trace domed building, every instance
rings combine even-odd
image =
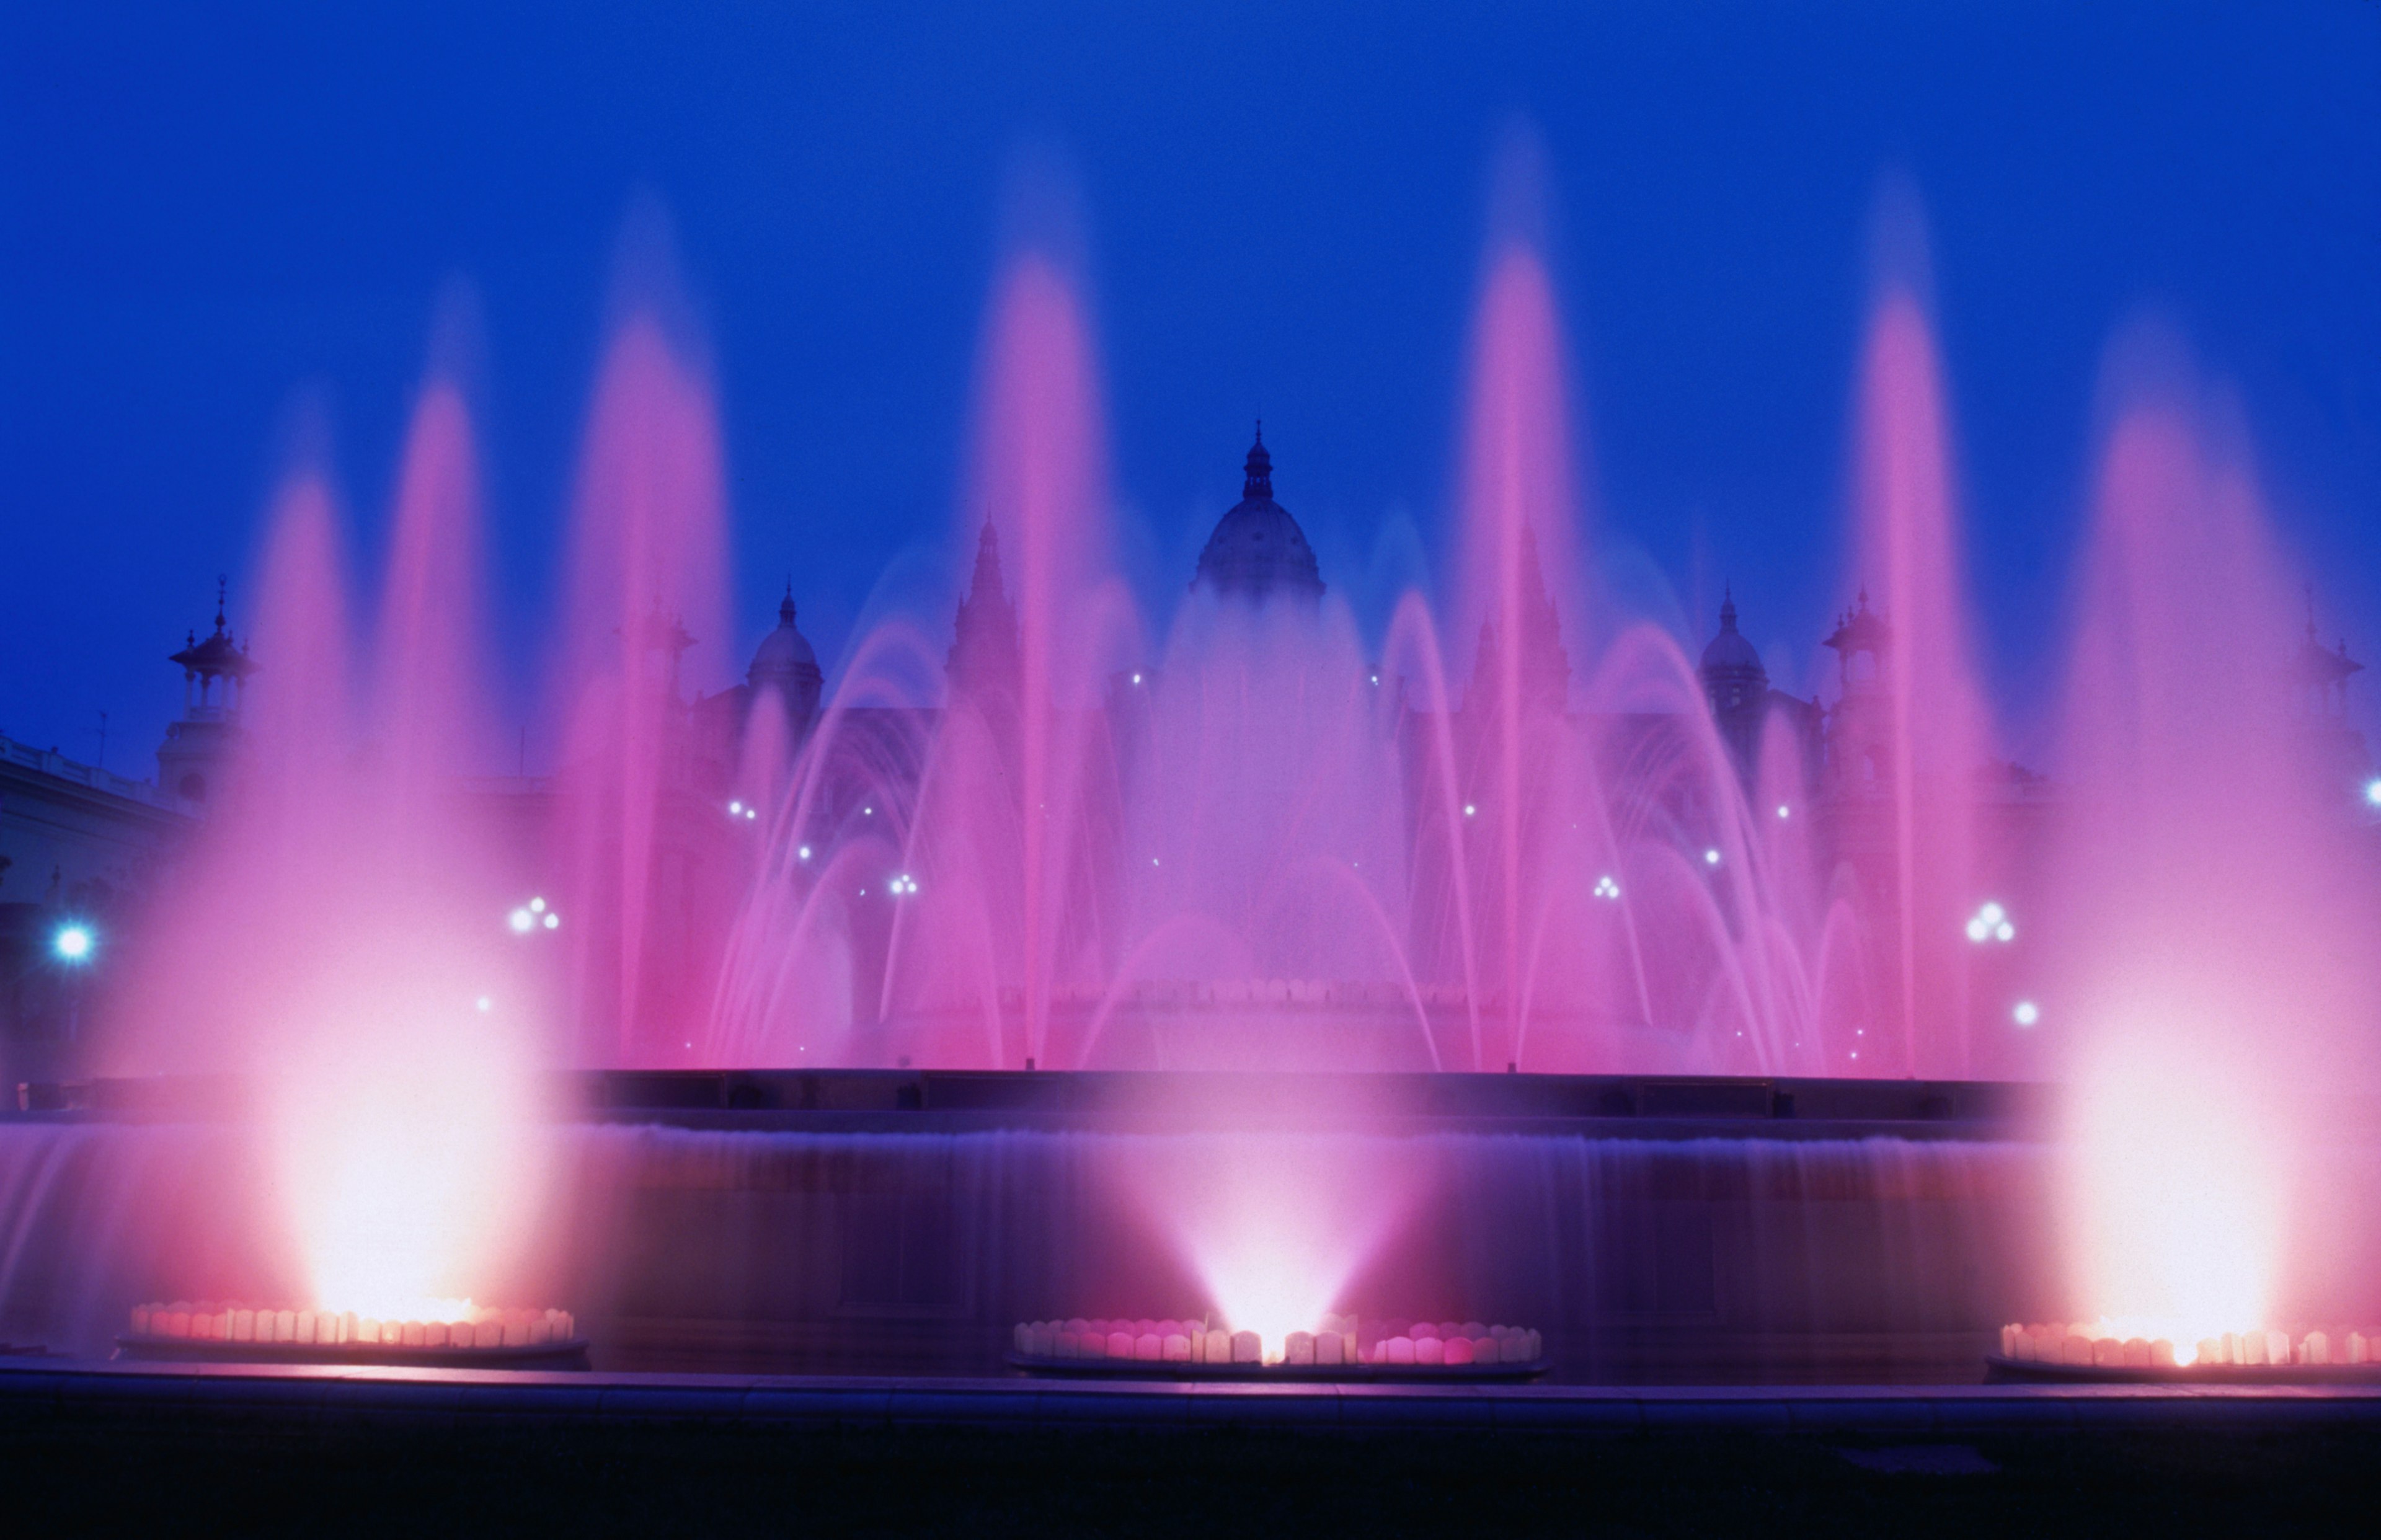
[[[1271,479],[1272,461],[1262,440],[1262,423],[1246,458],[1243,498],[1223,515],[1200,555],[1191,586],[1194,592],[1203,587],[1220,595],[1259,602],[1279,593],[1310,604],[1318,603],[1325,590],[1316,556],[1293,516],[1274,499]]]
[[[1773,712],[1783,715],[1801,752],[1807,773],[1815,767],[1819,757],[1822,714],[1817,704],[1774,689],[1758,649],[1741,633],[1731,590],[1724,590],[1718,630],[1703,652],[1696,670],[1716,727],[1743,772],[1749,775],[1758,761],[1766,725]]]
[[[799,629],[790,581],[778,607],[778,623],[760,642],[746,671],[746,682],[696,700],[691,709],[696,721],[696,760],[710,763],[708,778],[723,782],[738,761],[740,743],[762,700],[774,699],[784,715],[787,744],[799,744],[807,737],[819,714],[824,677],[813,646]]]
[[[799,732],[817,716],[824,677],[813,647],[798,629],[790,582],[778,608],[779,624],[761,642],[747,670],[747,686],[755,700],[765,691],[775,691]]]

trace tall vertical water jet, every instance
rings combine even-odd
[[[1853,471],[1857,596],[1825,642],[1838,655],[1839,695],[1830,713],[1827,788],[1837,849],[1856,882],[1881,976],[1875,978],[1869,1033],[1838,1032],[1827,1069],[1956,1076],[1971,1072],[1972,945],[1963,940],[1966,919],[1989,901],[1980,811],[1996,789],[1985,776],[1993,729],[1975,672],[1948,406],[1926,304],[1923,235],[1913,205],[1893,199],[1880,216],[1884,257],[1861,361]]]
[[[1496,1069],[1520,1057],[1532,1010],[1545,1005],[1581,1006],[1593,987],[1581,964],[1595,954],[1581,935],[1596,922],[1589,895],[1606,843],[1594,767],[1570,716],[1571,665],[1556,595],[1572,593],[1574,527],[1580,516],[1562,336],[1549,279],[1538,252],[1516,238],[1492,246],[1472,332],[1459,485],[1462,613],[1480,622],[1468,685],[1438,715],[1451,739],[1455,781],[1425,784],[1417,838],[1437,849],[1422,857],[1448,885],[1443,897],[1462,932],[1435,962],[1458,969],[1471,1002],[1472,1069]]]
[[[2064,1256],[2073,1312],[2178,1343],[2277,1325],[2353,1300],[2338,1262],[2369,1222],[2346,1197],[2326,1146],[2351,1129],[2326,1098],[2373,1087],[2375,980],[2367,942],[2375,918],[2367,863],[2356,854],[2357,789],[2327,776],[2326,721],[2301,714],[2287,666],[2298,609],[2272,537],[2238,417],[2196,382],[2173,348],[2143,335],[2119,353],[2094,498],[2092,536],[2080,588],[2057,767],[2070,801],[2055,844],[2045,953],[2032,996],[2045,1062],[2061,1075],[2070,1103],[2063,1151]]]
[[[676,288],[667,239],[656,214],[640,213],[626,239],[609,336],[596,378],[572,510],[568,581],[556,668],[568,712],[556,865],[565,875],[564,938],[571,952],[572,1010],[582,1061],[629,1065],[690,1062],[693,1027],[705,1010],[728,898],[701,886],[684,852],[700,848],[729,768],[703,763],[690,720],[684,655],[699,644],[718,650],[725,634],[726,499],[723,459],[707,361]]]
[[[1113,828],[1113,783],[1098,777],[1106,742],[1099,707],[1104,667],[1129,610],[1109,572],[1104,412],[1091,325],[1073,277],[1047,252],[1029,249],[1010,260],[997,280],[983,338],[962,527],[976,537],[976,567],[946,666],[947,707],[916,837],[938,883],[960,885],[953,898],[973,910],[975,933],[990,944],[975,948],[972,981],[944,974],[934,988],[992,1002],[1016,990],[1017,1026],[1000,1025],[999,1059],[1007,1068],[1066,1057],[1073,1045],[1052,1043],[1051,996],[1057,982],[1105,977],[1099,908],[1093,903],[1098,827]]]
[[[521,1258],[519,1222],[539,1183],[532,1125],[540,1008],[503,935],[501,892],[488,839],[454,787],[484,719],[485,685],[477,654],[475,453],[460,392],[450,379],[433,378],[421,395],[398,479],[388,578],[373,642],[358,656],[328,475],[310,462],[291,475],[277,501],[258,598],[256,690],[216,808],[155,921],[159,935],[127,1029],[145,1052],[139,1063],[231,1075],[253,1095],[263,1178],[256,1192],[218,1193],[182,1220],[201,1254],[228,1248],[243,1291],[326,1309],[416,1314],[502,1288]]]

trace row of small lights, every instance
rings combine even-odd
[[[516,935],[528,935],[540,928],[549,931],[558,928],[559,917],[542,897],[533,897],[528,904],[513,909],[507,917],[507,925]]]

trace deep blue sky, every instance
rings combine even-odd
[[[1518,117],[1545,147],[1557,268],[1592,442],[1601,542],[1702,606],[1730,573],[1755,639],[1798,657],[1838,597],[1848,393],[1879,178],[1899,167],[1924,201],[1993,664],[2005,694],[2036,694],[2075,537],[2097,359],[2111,331],[2146,302],[2162,306],[2246,399],[2291,539],[2324,573],[2332,628],[2370,657],[2381,640],[2381,7],[2366,0],[2246,4],[1613,3],[1304,6],[480,4],[360,7],[14,6],[0,31],[0,730],[89,759],[105,709],[111,765],[140,772],[180,690],[163,656],[207,611],[214,572],[250,566],[279,433],[301,387],[326,395],[364,549],[375,544],[397,435],[440,289],[460,275],[481,297],[498,580],[509,650],[534,662],[615,238],[637,189],[666,204],[715,350],[734,482],[743,634],[697,668],[721,683],[766,623],[775,583],[793,569],[810,631],[832,662],[878,574],[946,535],[977,324],[1020,146],[1054,146],[1076,182],[1103,339],[1117,485],[1169,572],[1235,494],[1249,414],[1264,410],[1282,496],[1308,525],[1330,578],[1376,611],[1403,550],[1440,538],[1462,346],[1495,145]]]

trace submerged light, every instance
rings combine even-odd
[[[2038,1023],[2040,1014],[2038,1006],[2033,1000],[2021,1000],[2013,1007],[2012,1019],[2019,1027],[2031,1027]]]
[[[2368,804],[2381,808],[2381,777],[2376,777],[2365,783],[2364,797]]]
[[[527,906],[514,909],[507,917],[508,925],[513,932],[523,935],[530,933],[535,925],[535,917]]]
[[[79,922],[70,922],[57,928],[53,936],[52,950],[59,959],[70,963],[80,963],[89,959],[95,947],[95,935],[88,924]]]

